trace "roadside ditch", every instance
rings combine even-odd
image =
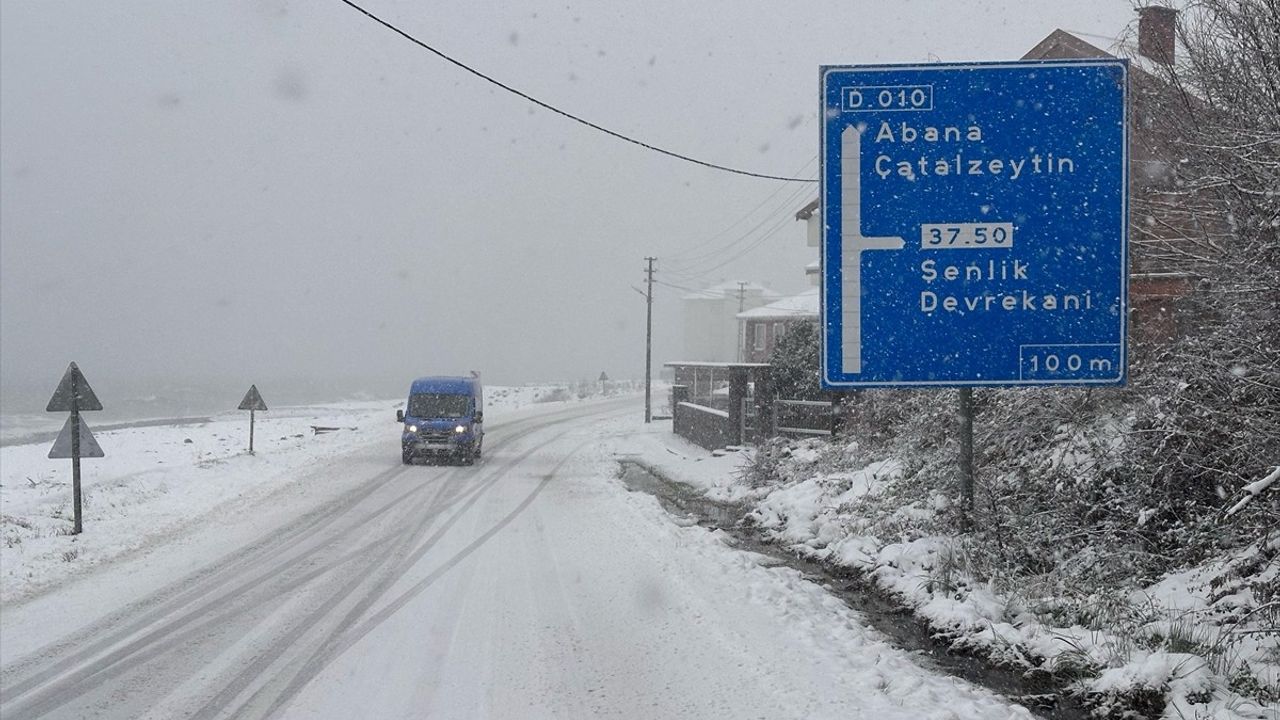
[[[807,579],[822,586],[860,613],[870,625],[890,639],[893,644],[914,654],[922,665],[966,680],[989,689],[1025,707],[1036,715],[1047,720],[1090,720],[1090,709],[1067,691],[1068,680],[1042,673],[1030,677],[1024,672],[994,665],[978,655],[953,650],[948,639],[939,635],[893,597],[854,571],[804,558],[764,539],[758,530],[740,522],[749,509],[745,504],[720,503],[709,499],[692,487],[668,478],[633,458],[619,457],[620,479],[629,490],[653,495],[669,514],[693,522],[704,528],[721,530],[731,539],[734,547],[762,555],[799,572]]]

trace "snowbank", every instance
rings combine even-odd
[[[1074,687],[1104,713],[1158,707],[1166,718],[1207,717],[1235,720],[1280,718],[1280,705],[1270,703],[1267,687],[1280,687],[1280,629],[1258,622],[1274,615],[1274,608],[1261,607],[1252,591],[1280,582],[1279,547],[1249,549],[1183,573],[1174,573],[1126,598],[1099,598],[1099,617],[1088,623],[1057,623],[1052,598],[1024,593],[978,580],[966,572],[964,539],[946,533],[947,523],[938,517],[950,507],[948,497],[899,492],[905,464],[891,457],[849,469],[819,456],[840,451],[808,440],[783,449],[769,448],[772,458],[753,457],[750,451],[716,459],[672,436],[648,438],[643,460],[670,477],[702,489],[710,499],[748,502],[746,521],[758,526],[766,538],[805,556],[860,571],[951,640],[954,648],[988,657],[997,663],[1079,680]],[[1239,583],[1224,582],[1232,563],[1269,562],[1268,570],[1247,573]],[[745,466],[765,463],[780,481],[756,488]],[[1078,462],[1069,449],[1057,448],[1051,460],[1059,464]]]

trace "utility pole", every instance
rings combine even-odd
[[[646,275],[646,355],[645,362],[646,366],[645,381],[645,423],[651,423],[652,417],[651,389],[652,321],[653,283],[654,279],[654,263],[657,258],[652,256],[645,257],[647,262]]]
[[[745,326],[741,320],[735,317],[738,326],[737,359],[739,363],[745,361],[745,347],[746,341]],[[738,315],[744,311],[744,303],[745,287],[748,282],[742,281],[738,281]]]

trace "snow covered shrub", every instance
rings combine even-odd
[[[771,365],[775,397],[797,400],[818,400],[827,397],[820,387],[820,336],[817,323],[810,321],[793,322],[772,350],[769,360]]]
[[[753,489],[779,484],[782,477],[781,466],[784,459],[790,455],[789,441],[784,438],[773,438],[760,445],[739,467],[737,471],[740,479]]]
[[[785,484],[809,476],[824,466],[830,464],[829,449],[818,440],[804,439],[773,438],[764,443],[747,457],[737,471],[738,477],[753,489]]]
[[[1200,279],[1185,308],[1197,320],[1187,336],[1156,356],[1136,383],[1150,400],[1133,429],[1139,434],[1134,472],[1160,503],[1150,526],[1171,534],[1198,533],[1191,543],[1200,551],[1267,534],[1280,524],[1280,493],[1273,491],[1227,522],[1217,519],[1217,534],[1201,524],[1202,513],[1213,513],[1246,484],[1265,476],[1280,460],[1280,191],[1280,100],[1275,82],[1280,73],[1280,5],[1273,0],[1198,0],[1178,14],[1177,36],[1185,52],[1180,62],[1151,69],[1171,91],[1152,96],[1162,105],[1153,116],[1156,131],[1172,139],[1175,183],[1152,199],[1170,241],[1163,246]],[[1153,537],[1162,547],[1179,547],[1179,537]],[[1135,204],[1135,217],[1146,212]]]

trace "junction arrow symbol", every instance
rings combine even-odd
[[[861,141],[862,129],[849,126],[843,132],[841,138],[841,244],[842,302],[842,370],[846,373],[861,373],[861,252],[868,250],[901,250],[904,246],[904,238],[896,236],[863,236],[861,226]]]

